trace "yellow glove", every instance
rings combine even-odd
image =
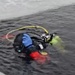
[[[53,37],[53,38],[49,43],[53,46],[58,50],[61,52],[66,52],[66,50],[64,48],[63,42],[61,38],[60,37],[56,35],[56,36]]]

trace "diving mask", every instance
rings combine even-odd
[[[41,37],[45,40],[43,41],[48,42],[50,39],[50,35],[48,34],[42,34],[42,36]]]

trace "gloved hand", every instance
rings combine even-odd
[[[31,58],[37,62],[41,64],[44,64],[46,61],[46,57],[43,55],[42,55],[37,51],[33,52],[30,54],[30,56]]]

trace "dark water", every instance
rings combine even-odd
[[[36,63],[33,61],[32,60],[31,64],[27,64],[26,61],[18,57],[13,53],[15,53],[13,49],[12,47],[11,49],[12,44],[5,39],[0,38],[0,71],[6,74],[7,75],[75,75],[75,5],[70,5],[72,6],[61,7],[61,8],[44,12],[29,16],[19,18],[11,20],[5,21],[0,21],[0,36],[4,35],[11,30],[15,28],[16,28],[28,25],[39,25],[44,27],[50,31],[48,32],[57,32],[61,37],[65,43],[65,48],[68,52],[63,54],[61,53],[60,53],[52,47],[51,46],[47,48],[47,50],[49,53],[51,58],[51,62],[44,65],[40,65]]]

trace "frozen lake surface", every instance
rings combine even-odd
[[[73,4],[75,3],[75,0],[64,0],[66,1],[62,0],[0,0],[0,20],[4,19],[8,19],[18,17],[32,14],[43,11],[50,9],[54,9],[58,8],[62,6]]]

